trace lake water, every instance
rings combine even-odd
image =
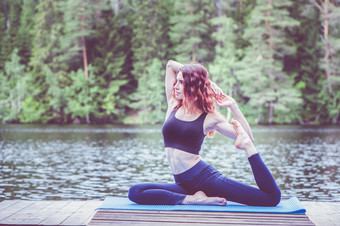
[[[115,196],[126,197],[129,187],[136,183],[149,182],[173,182],[173,178],[164,153],[160,125],[152,126],[116,126],[110,125],[102,126],[72,125],[63,126],[47,125],[0,125],[0,200],[9,199],[42,200],[94,200],[103,199],[107,196]],[[318,127],[280,126],[265,127],[255,126],[253,130],[256,146],[262,158],[272,173],[282,191],[283,199],[295,196],[301,200],[334,201],[340,201],[340,177],[339,173],[340,159],[340,127]],[[206,139],[203,145],[201,153],[204,160],[211,164],[228,177],[255,186],[251,170],[244,151],[236,149],[233,142],[218,134],[212,139]]]

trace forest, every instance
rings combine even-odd
[[[200,63],[208,69],[211,80],[217,83],[225,92],[236,100],[250,124],[296,124],[307,125],[340,124],[340,0],[134,0],[0,0],[0,123],[13,123],[69,124],[74,123],[102,124],[107,123],[140,124],[155,124],[163,122],[167,105],[165,100],[164,81],[166,62],[171,59],[184,63]],[[221,109],[221,113],[227,113],[225,109]]]

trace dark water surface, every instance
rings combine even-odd
[[[9,199],[48,200],[80,200],[103,199],[107,196],[119,196],[126,197],[129,187],[135,183],[148,182],[173,182],[172,175],[164,154],[161,132],[161,126],[101,126],[71,125],[67,126],[15,125],[0,125],[0,200]],[[283,198],[296,196],[301,200],[340,201],[340,177],[339,173],[340,159],[340,127],[318,127],[276,126],[274,127],[253,127],[256,147],[273,175],[282,191]],[[222,172],[226,176],[251,185],[255,185],[251,170],[244,151],[236,149],[232,141],[217,134],[214,139],[205,139],[201,153],[203,158]]]

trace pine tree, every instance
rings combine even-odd
[[[169,7],[171,10],[171,4],[167,2],[159,0],[150,0],[146,1],[135,1],[133,6],[136,12],[132,18],[133,28],[132,50],[133,52],[133,74],[138,80],[138,88],[136,92],[133,96],[135,103],[131,105],[134,109],[138,110],[142,122],[160,122],[160,119],[164,117],[162,109],[166,108],[165,104],[160,107],[160,104],[165,102],[164,85],[164,70],[169,50],[169,35],[168,37],[169,27],[168,21],[169,15]],[[164,87],[161,89],[152,91],[153,94],[150,97],[150,90],[154,89],[154,87]],[[157,117],[151,117],[151,114],[157,114]]]
[[[56,57],[59,56],[61,47],[59,38],[63,36],[63,14],[56,1],[50,0],[45,1],[40,1],[36,8],[37,12],[34,17],[34,25],[32,31],[34,35],[32,46],[32,56],[30,59],[29,66],[33,69],[30,73],[29,84],[31,95],[27,96],[29,104],[32,101],[37,104],[27,105],[27,108],[34,108],[39,107],[39,109],[26,109],[26,112],[30,112],[34,110],[37,114],[41,114],[36,117],[31,117],[27,114],[23,114],[22,120],[29,123],[29,119],[39,120],[46,122],[57,116],[56,121],[63,122],[63,104],[58,102],[58,100],[63,100],[59,97],[49,96],[53,93],[64,93],[61,91],[56,92],[57,89],[63,89],[67,82],[66,70],[68,69],[67,62],[60,60],[61,59]],[[52,79],[47,80],[46,75],[50,75],[55,77]],[[51,84],[57,85],[51,88]],[[25,116],[30,117],[25,119]]]
[[[84,79],[84,71],[79,68],[77,72],[73,71],[69,74],[72,81],[70,86],[65,87],[64,92],[65,98],[67,102],[65,109],[65,113],[70,115],[72,119],[76,119],[80,120],[85,119],[85,122],[89,124],[91,123],[91,118],[95,118],[99,116],[98,109],[98,104],[97,97],[100,96],[100,87],[96,85],[98,79],[93,72],[93,68],[90,64],[88,68],[89,70],[89,75],[88,79]]]
[[[18,120],[18,116],[22,109],[22,102],[27,91],[26,84],[27,78],[24,71],[25,66],[20,64],[20,59],[18,55],[18,51],[16,48],[11,55],[11,60],[5,63],[5,71],[4,69],[5,74],[0,74],[1,91],[0,92],[0,119],[4,122],[14,122]]]
[[[339,32],[340,24],[340,1],[321,0],[319,5],[316,1],[312,1],[314,6],[319,10],[321,15],[320,19],[323,27],[322,41],[322,50],[323,58],[319,65],[324,72],[324,80],[322,84],[323,88],[320,93],[319,98],[323,100],[324,104],[324,109],[326,109],[328,116],[321,118],[330,118],[329,121],[335,124],[340,122],[340,71],[339,67],[340,59],[340,30]]]
[[[8,61],[11,53],[12,48],[10,40],[9,27],[9,16],[10,6],[8,2],[9,1],[0,1],[0,70],[4,70],[4,66],[6,61]]]
[[[15,43],[16,49],[17,47],[19,51],[18,53],[21,58],[21,63],[27,66],[30,60],[32,45],[33,35],[32,31],[33,27],[33,21],[35,12],[35,8],[38,3],[38,0],[31,0],[29,1],[23,1],[21,14],[20,17],[20,26],[18,30],[18,33],[15,38]]]
[[[61,1],[58,6],[63,13],[63,31],[64,35],[60,38],[60,52],[57,57],[60,61],[64,62],[68,62],[71,70],[77,70],[83,64],[83,70],[85,73],[85,78],[88,79],[88,72],[87,68],[88,64],[87,55],[87,38],[92,35],[94,35],[93,24],[93,20],[96,10],[99,10],[92,0],[74,0],[70,1]]]
[[[101,98],[99,98],[99,111],[104,113],[106,120],[120,120],[126,116],[125,111],[125,106],[128,105],[129,99],[129,94],[135,91],[135,87],[130,87],[133,80],[131,76],[131,69],[126,67],[131,63],[131,29],[128,25],[126,17],[128,16],[125,10],[117,10],[117,13],[109,6],[101,11],[101,20],[97,21],[95,30],[96,30],[95,38],[89,41],[89,61],[93,65],[95,74],[100,75],[97,84],[103,90]]]
[[[172,26],[170,35],[171,39],[174,44],[174,58],[181,63],[198,62],[207,64],[214,59],[214,49],[210,47],[215,45],[214,40],[210,37],[214,29],[209,20],[216,15],[214,8],[213,2],[206,0],[191,0],[189,1],[175,1],[175,12],[171,19]]]
[[[301,123],[306,124],[314,124],[319,122],[320,114],[322,110],[323,101],[318,96],[321,91],[322,72],[318,64],[322,56],[319,50],[319,32],[321,29],[321,24],[319,21],[320,13],[313,7],[303,4],[303,5],[299,2],[294,2],[292,9],[292,16],[301,22],[299,27],[290,31],[293,42],[297,47],[296,55],[286,56],[284,62],[286,71],[294,76],[294,86],[299,89],[302,95],[301,96],[303,100],[301,111],[299,114],[301,115]]]
[[[295,120],[299,120],[297,113],[298,106],[301,102],[300,96],[297,90],[292,85],[293,81],[283,70],[283,59],[285,55],[291,55],[297,50],[287,42],[285,31],[300,24],[297,21],[290,17],[288,9],[292,4],[290,0],[276,1],[269,0],[267,1],[258,1],[247,22],[247,27],[244,34],[244,39],[249,40],[250,46],[245,49],[243,60],[237,66],[239,69],[235,72],[238,80],[242,83],[241,89],[242,93],[249,98],[249,105],[254,108],[258,108],[258,122],[266,122],[270,124],[274,122],[291,122]],[[263,117],[265,115],[267,119]]]
[[[14,1],[10,1],[9,23],[10,24],[9,28],[9,32],[12,50],[11,48],[11,52],[16,48],[18,49],[20,43],[20,39],[17,38],[18,33],[20,26],[20,20],[21,10],[22,0],[12,0]]]
[[[235,80],[234,71],[234,67],[238,57],[237,54],[237,50],[235,47],[235,43],[238,37],[235,35],[236,27],[237,26],[233,20],[225,15],[219,15],[221,16],[212,19],[211,23],[217,26],[217,31],[213,33],[213,37],[218,43],[215,48],[216,55],[214,60],[209,66],[209,72],[213,81],[219,85],[229,96],[233,96],[233,87],[237,81]],[[228,114],[227,118],[230,119],[230,109],[228,109]]]

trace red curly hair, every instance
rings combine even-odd
[[[183,106],[184,111],[191,113],[193,109],[191,104],[193,104],[198,108],[207,113],[211,113],[215,111],[215,104],[214,93],[210,87],[211,85],[208,72],[205,67],[199,64],[186,64],[178,70],[182,72],[184,82],[183,83],[184,91],[184,95],[183,99],[178,99],[174,98],[178,103],[175,110]],[[212,138],[214,131],[211,131],[208,136]],[[173,97],[175,97],[174,93],[173,89]]]

